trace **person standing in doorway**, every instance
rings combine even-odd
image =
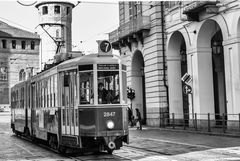
[[[137,121],[136,125],[137,129],[142,130],[142,125],[141,118],[141,114],[138,108],[134,109],[136,110],[136,117]]]

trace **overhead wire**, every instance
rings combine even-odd
[[[37,1],[34,2],[29,4],[26,4],[19,1],[17,1],[20,5],[25,6],[31,6],[37,3]]]
[[[120,3],[118,2],[99,2],[83,1],[78,1],[74,8],[75,8],[81,3],[96,4],[112,4],[117,5]],[[17,23],[12,21],[5,18],[0,17],[2,19],[12,23],[18,26],[20,26],[28,30],[32,31],[32,29],[28,28]],[[150,8],[143,11],[141,12],[143,13],[147,11],[153,7],[158,5],[147,4],[143,3],[140,5],[145,6],[150,6]],[[16,2],[20,4],[20,5],[27,6],[31,6],[37,3],[37,1],[34,2],[30,4],[25,4],[19,1]],[[85,41],[89,40],[95,37],[96,36],[103,34],[103,32],[106,31],[105,29],[104,31],[99,33],[92,36],[90,36],[92,37],[86,40],[83,41]],[[61,16],[59,20],[57,22],[61,21],[61,20],[67,16],[69,15],[67,14],[68,15]],[[39,34],[40,37],[42,35],[46,32],[41,32],[43,33]],[[125,3],[124,5],[130,5],[129,3]],[[45,30],[49,30],[50,26],[49,27]],[[36,29],[39,25],[38,25],[34,28]],[[138,5],[140,4],[136,4],[134,5]]]
[[[144,10],[140,13],[144,13],[148,11],[154,7],[161,6],[158,4],[162,3],[160,2],[156,3],[155,5],[142,3],[141,5],[143,6],[149,6],[150,8]],[[81,3],[87,3],[102,4],[120,4],[118,3],[104,2],[105,3],[99,2],[85,2],[81,1]],[[104,34],[102,33],[104,32],[101,32],[92,36],[91,37],[91,38],[84,40],[82,41],[84,42],[90,40],[95,37],[101,34]],[[122,5],[131,5],[129,3],[125,3]],[[134,4],[136,5],[140,5],[141,4]],[[110,34],[108,33],[104,33],[105,34]],[[107,31],[106,29],[105,31]]]

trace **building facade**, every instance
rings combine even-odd
[[[138,108],[142,115],[144,123],[148,125],[157,126],[161,123],[160,114],[164,112],[168,112],[168,92],[166,66],[165,39],[163,22],[164,14],[163,12],[164,2],[138,2],[119,2],[119,20],[120,20],[118,29],[112,31],[109,35],[109,39],[112,44],[113,48],[119,50],[122,59],[126,61],[127,67],[127,86],[135,91],[135,97],[132,101],[132,108],[135,116],[135,109]]]
[[[39,50],[40,38],[37,34],[33,33],[11,26],[4,22],[0,21],[0,99],[0,107],[9,107],[10,101],[10,88],[21,81],[25,80],[32,75],[39,71]]]
[[[226,125],[230,126],[234,126],[238,125],[240,109],[238,106],[240,99],[240,61],[239,51],[240,49],[240,8],[239,10],[240,1],[231,0],[233,1],[219,0],[221,1],[176,1],[154,2],[119,2],[119,12],[120,20],[118,29],[109,33],[109,38],[114,48],[119,50],[122,58],[127,62],[128,71],[128,75],[127,79],[129,87],[135,90],[136,96],[132,102],[132,108],[139,108],[142,113],[147,125],[157,126],[162,123],[163,114],[166,113],[170,124],[173,119],[177,122],[184,122],[191,125],[193,119],[198,120],[198,124],[206,125],[206,120],[210,120],[212,124],[219,124],[218,120],[228,120]]]
[[[240,95],[240,58],[239,54],[240,50],[240,8],[239,10],[240,1],[230,0],[230,1],[222,0],[218,1],[213,1],[169,2],[166,6],[166,27],[167,41],[166,45],[169,87],[169,113],[179,113],[178,117],[182,119],[184,112],[189,114],[190,120],[197,116],[195,119],[205,120],[209,119],[214,121],[223,118],[228,120],[227,125],[230,126],[232,122],[230,121],[239,120],[240,109],[239,107]],[[193,80],[188,83],[192,90],[191,94],[184,95],[184,84],[181,79],[187,72]],[[191,115],[194,113],[198,115]]]
[[[41,67],[43,70],[43,65],[47,63],[48,64],[52,63],[57,53],[67,53],[71,51],[72,51],[72,10],[75,5],[73,3],[61,1],[44,1],[37,3],[35,7],[38,9],[39,17],[39,25],[37,29],[37,31],[39,34],[41,38],[41,60],[40,60],[42,65]],[[63,56],[67,57],[67,54]],[[62,58],[65,59],[67,58]]]

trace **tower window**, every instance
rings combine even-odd
[[[12,40],[12,48],[15,49],[16,49],[16,40]]]
[[[56,32],[56,38],[59,38],[59,29],[57,29]]]
[[[7,67],[3,66],[1,67],[0,68],[0,80],[7,80]]]
[[[54,6],[54,13],[56,14],[60,14],[60,6]]]
[[[34,50],[35,48],[35,42],[33,41],[31,41],[31,50]]]
[[[25,49],[26,47],[26,42],[24,41],[21,42],[22,49]]]
[[[48,7],[47,6],[43,6],[42,11],[42,13],[43,15],[48,14]]]
[[[7,48],[7,44],[6,40],[2,40],[2,48],[6,49]]]
[[[65,8],[67,9],[66,12],[67,15],[71,14],[70,13],[70,7]]]

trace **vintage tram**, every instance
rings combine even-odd
[[[23,135],[32,139],[40,139],[47,143],[51,147],[65,153],[67,149],[79,149],[85,151],[93,150],[104,151],[111,153],[116,149],[122,147],[124,142],[128,144],[128,128],[126,104],[126,67],[117,55],[91,54],[67,60],[47,70],[41,72],[25,81],[15,85],[11,90],[11,127],[14,133],[18,135]],[[100,98],[99,89],[99,84],[103,85],[105,94],[105,98]]]

